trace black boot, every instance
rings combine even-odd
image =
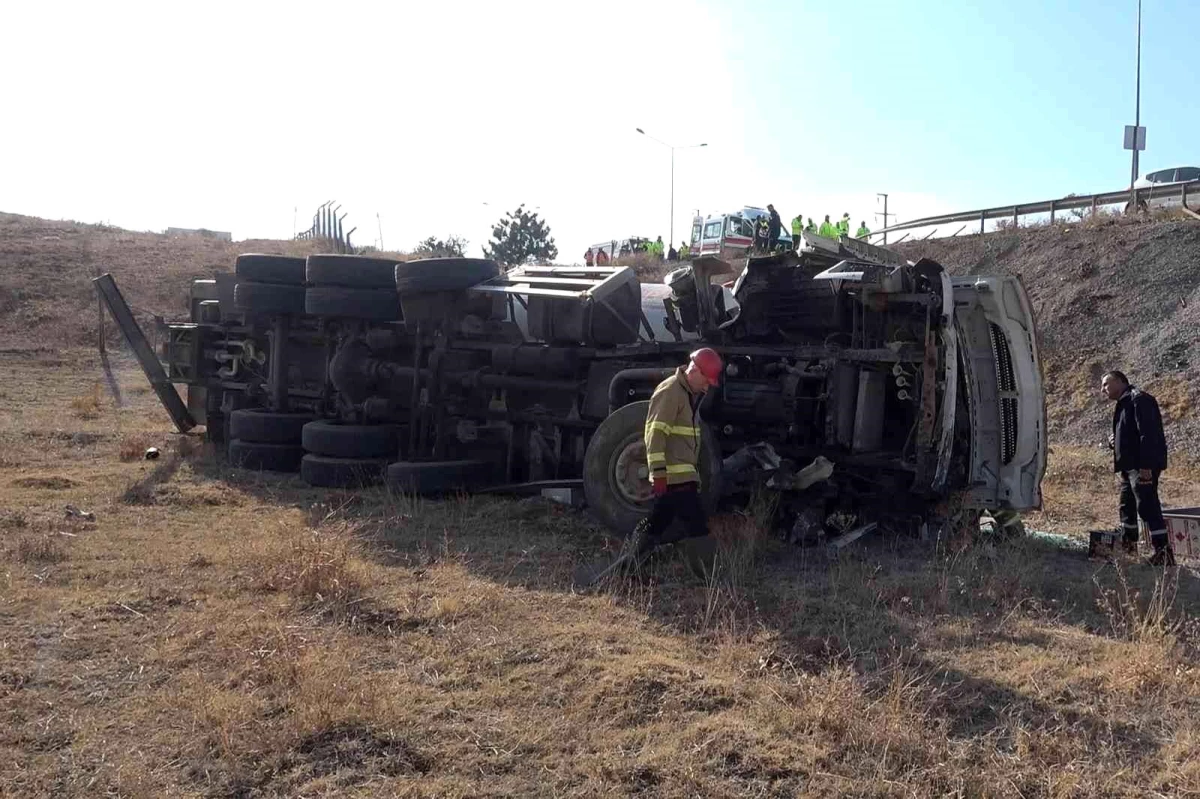
[[[1147,561],[1148,565],[1160,567],[1168,567],[1175,566],[1175,560],[1172,549],[1166,535],[1152,536],[1152,544],[1154,549],[1154,553]]]

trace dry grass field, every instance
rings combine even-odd
[[[1094,561],[1036,538],[946,543],[864,539],[837,559],[770,540],[745,516],[719,517],[720,570],[708,581],[693,576],[678,557],[665,557],[643,578],[588,595],[571,588],[575,568],[605,556],[612,546],[583,513],[541,502],[482,497],[419,503],[378,490],[346,495],[311,489],[292,477],[232,470],[193,437],[176,435],[131,361],[118,362],[127,408],[114,408],[93,355],[12,348],[0,353],[0,788],[3,796],[660,796],[669,797],[902,796],[1183,796],[1200,794],[1200,679],[1196,573]],[[1112,493],[1100,451],[1056,447],[1038,527],[1074,533],[1111,521]],[[1164,484],[1167,501],[1197,500],[1200,474],[1183,468]],[[147,445],[164,451],[156,462],[141,459]]]

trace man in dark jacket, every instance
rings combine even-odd
[[[1153,565],[1174,565],[1174,560],[1158,493],[1159,476],[1167,467],[1167,449],[1160,411],[1155,397],[1130,384],[1123,372],[1112,370],[1103,375],[1101,389],[1106,398],[1116,403],[1111,440],[1114,458],[1114,470],[1120,477],[1120,513],[1126,551],[1136,555],[1139,516],[1149,529],[1154,553],[1149,562]]]
[[[767,208],[769,213],[768,222],[768,252],[774,253],[778,245],[780,239],[782,227],[781,217],[772,204],[768,204]]]

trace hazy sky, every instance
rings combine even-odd
[[[675,241],[686,238],[691,214],[773,202],[784,216],[850,213],[875,228],[876,192],[889,192],[899,218],[1121,187],[1129,183],[1129,154],[1121,149],[1122,125],[1132,123],[1136,2],[916,2],[869,0],[854,3],[657,0],[594,2],[362,2],[54,3],[6,3],[0,37],[4,119],[0,129],[0,210],[152,230],[175,226],[231,230],[235,237],[290,237],[325,199],[340,200],[357,244],[376,243],[380,215],[384,246],[405,249],[428,235],[464,235],[476,255],[494,220],[520,203],[539,208],[553,229],[563,261],[577,260],[590,242],[634,235],[669,235],[670,153],[634,128],[680,146],[705,142],[709,147],[676,152]],[[1143,15],[1142,120],[1149,134],[1141,170],[1200,162],[1196,31],[1200,30],[1200,4],[1190,0],[1146,0]]]

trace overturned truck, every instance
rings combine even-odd
[[[738,276],[719,258],[699,258],[656,284],[640,284],[629,267],[522,267],[505,272],[486,259],[439,259],[409,262],[345,255],[239,256],[234,273],[192,282],[189,321],[166,323],[161,353],[149,348],[110,275],[97,278],[97,286],[181,431],[200,423],[238,466],[298,473],[313,486],[352,487],[384,481],[408,493],[580,487],[594,516],[622,535],[647,511],[651,497],[642,436],[649,395],[701,342],[722,353],[724,381],[703,399],[702,493],[711,507],[743,497],[756,486],[775,492],[784,527],[805,519],[809,532],[834,532],[834,520],[880,521],[895,530],[920,526],[952,496],[958,508],[1021,510],[1040,506],[1046,447],[1045,407],[1034,320],[1022,283],[1011,277],[952,277],[935,261],[909,262],[893,251],[846,238],[838,241],[806,234],[799,251],[750,260]],[[186,384],[186,403],[172,384]]]

